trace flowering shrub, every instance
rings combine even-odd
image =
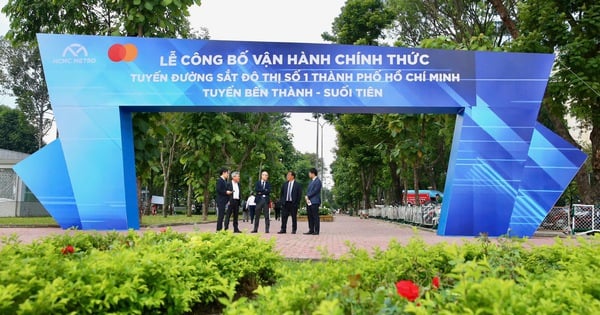
[[[432,282],[432,287],[436,289],[439,289],[440,287],[440,278],[438,276],[434,276],[436,277],[433,277]]]
[[[64,255],[73,254],[75,251],[73,246],[69,245],[68,245],[62,249],[61,252]]]
[[[600,280],[595,276],[600,255],[599,238],[566,244],[559,241],[554,246],[534,247],[524,245],[522,240],[502,239],[495,241],[484,239],[459,245],[442,243],[434,245],[426,244],[416,237],[404,246],[392,241],[386,250],[376,250],[373,254],[351,247],[350,253],[338,259],[327,258],[326,252],[323,261],[298,263],[295,267],[286,266],[282,267],[286,272],[273,287],[260,287],[254,300],[239,300],[232,303],[224,310],[224,314],[279,314],[288,313],[311,314],[530,314],[554,314],[561,313],[600,314]]]
[[[277,277],[276,267],[281,261],[281,256],[274,251],[274,243],[265,241],[255,236],[226,233],[196,233],[190,234],[176,233],[168,228],[160,232],[147,232],[142,235],[132,231],[128,233],[86,233],[80,231],[46,238],[27,245],[12,241],[5,242],[0,251],[0,314],[118,314],[181,314],[190,313],[201,314],[205,311],[213,313],[235,298],[251,294],[259,285],[271,285]],[[57,252],[72,258],[57,257]]]
[[[419,296],[419,288],[416,284],[409,280],[401,280],[396,283],[397,294],[403,297],[412,302],[416,300]]]
[[[600,314],[600,279],[596,276],[600,259],[600,238],[557,241],[555,245],[535,247],[524,245],[522,240],[502,239],[450,244],[443,243],[430,245],[415,237],[407,245],[392,241],[386,250],[365,251],[350,246],[348,254],[336,259],[324,252],[321,261],[290,262],[282,260],[275,250],[274,243],[255,236],[229,233],[176,233],[167,228],[164,232],[94,233],[74,232],[70,234],[50,237],[25,246],[12,239],[5,239],[0,254],[0,314],[208,314],[374,314]]]

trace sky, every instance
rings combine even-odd
[[[221,40],[314,43],[324,43],[320,36],[324,32],[331,32],[331,26],[333,21],[340,13],[345,0],[305,0],[301,1],[283,0],[202,0],[201,6],[195,6],[190,9],[190,21],[194,28],[206,27],[212,39]],[[304,119],[312,119],[312,113],[293,113],[291,120],[291,130],[294,146],[301,152],[314,153],[316,149],[316,138],[317,126],[315,122],[309,122]],[[323,152],[326,168],[333,162],[334,156],[332,152],[335,146],[335,131],[332,125],[324,124],[323,129]],[[7,17],[0,13],[0,34],[5,34],[8,29]],[[0,103],[7,103],[12,99],[0,94]],[[0,7],[6,6],[7,0],[0,0]]]

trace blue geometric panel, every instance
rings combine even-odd
[[[530,236],[586,158],[584,154],[536,123],[536,119],[554,58],[552,54],[531,54],[453,51],[405,48],[288,43],[274,43],[57,35],[39,34],[38,40],[48,88],[61,138],[15,167],[42,203],[64,228],[75,225],[83,229],[139,229],[131,116],[131,112],[154,111],[321,112],[344,113],[458,113],[438,233],[442,235],[501,235],[510,231],[511,235]],[[50,167],[54,170],[52,176],[36,176]]]
[[[518,193],[510,224],[510,233],[517,235],[532,235],[546,216],[549,210],[560,197],[586,159],[586,155],[542,125],[538,123],[535,129],[524,171],[523,181]]]
[[[81,229],[82,227],[71,185],[67,167],[64,158],[60,139],[47,145],[29,157],[13,167],[14,171],[18,173],[21,178],[55,220],[63,229],[74,228]]]

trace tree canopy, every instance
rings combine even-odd
[[[37,143],[36,130],[27,120],[23,112],[17,109],[13,109],[4,105],[0,105],[0,148],[29,154],[35,152],[38,148]]]

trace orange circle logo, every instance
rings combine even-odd
[[[130,62],[136,59],[138,54],[138,50],[136,46],[132,44],[114,44],[109,48],[108,52],[108,56],[111,61],[116,62],[124,61],[125,62]]]

